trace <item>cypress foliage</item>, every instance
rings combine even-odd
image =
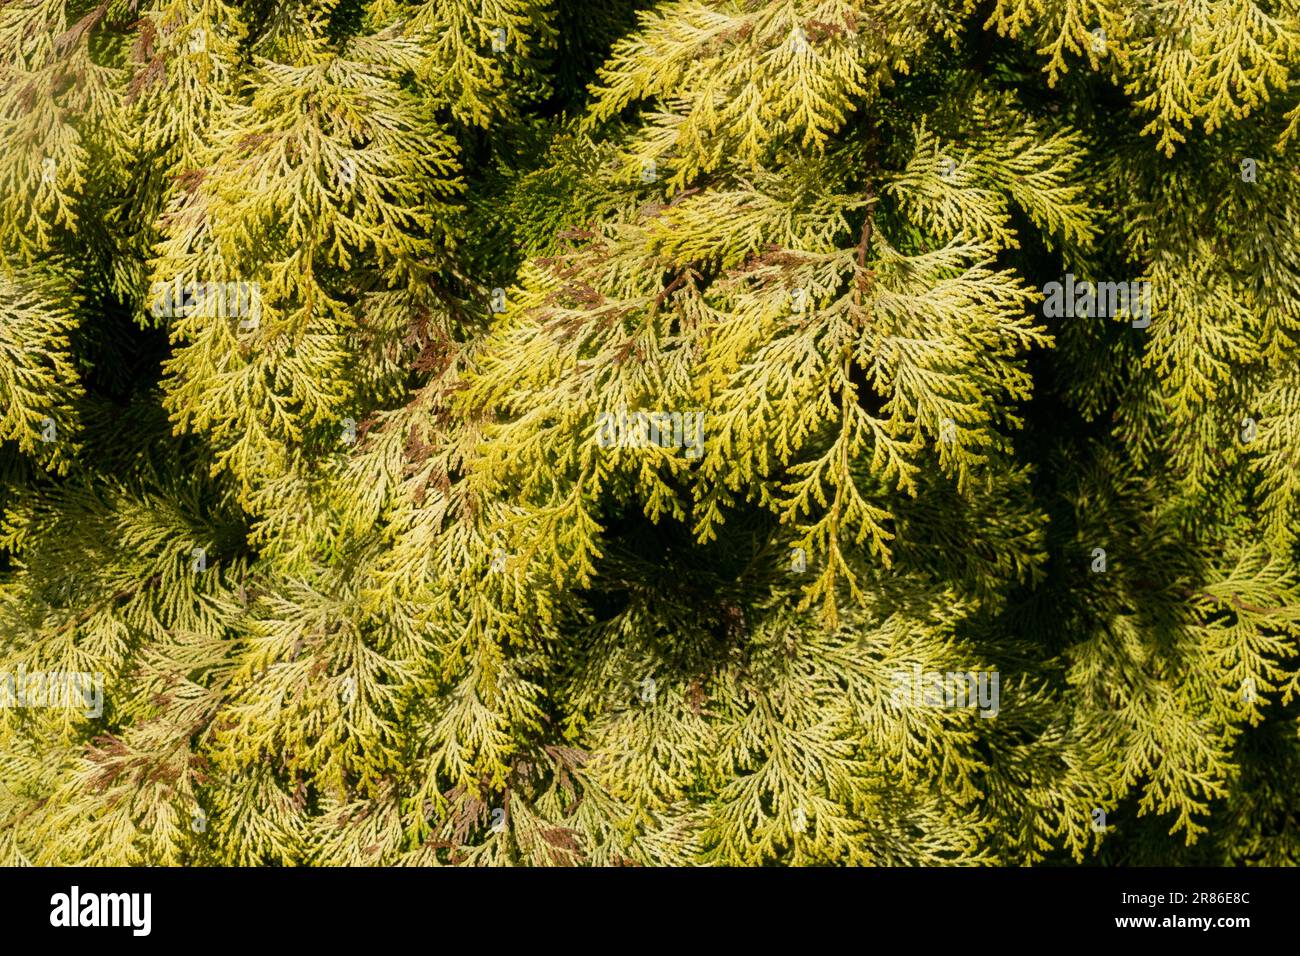
[[[8,0],[0,11],[0,863],[382,865],[1300,863],[1300,7],[1295,0],[319,0]]]

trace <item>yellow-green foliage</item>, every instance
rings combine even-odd
[[[1300,752],[1300,9],[1293,0],[997,0],[989,5],[911,0],[325,0],[321,2],[11,0],[0,7],[0,692],[9,674],[59,671],[103,675],[103,707],[0,706],[0,862],[50,864],[587,864],[1300,863]],[[1064,278],[1150,284],[1150,315],[1052,314],[1044,293]],[[899,675],[996,672],[1001,695],[993,708],[927,706],[898,694]],[[668,429],[658,444],[611,430],[644,414]]]

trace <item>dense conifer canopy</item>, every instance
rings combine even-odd
[[[1300,4],[1295,0],[648,0],[6,0],[0,14],[0,864],[593,864],[1300,863]]]

